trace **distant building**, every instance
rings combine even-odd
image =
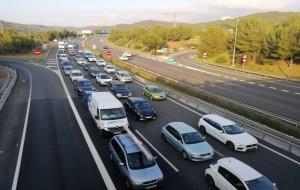
[[[81,30],[81,34],[84,35],[88,35],[92,34],[92,31],[90,30]]]

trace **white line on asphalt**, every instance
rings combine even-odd
[[[153,150],[157,152],[157,155],[158,153],[160,157],[176,172],[179,172],[179,169],[176,168],[163,154],[158,151],[159,150],[155,148],[138,130],[135,130],[136,133],[150,146]]]
[[[266,85],[260,84],[258,84],[259,86],[264,87]]]
[[[225,82],[223,81],[218,79],[217,81],[220,82]]]
[[[254,84],[256,83],[249,81],[251,82],[247,82],[250,84]]]
[[[260,143],[259,144],[259,145],[272,152],[282,157],[287,159],[296,164],[300,166],[300,162],[297,161],[285,155],[284,155],[281,153],[267,146]]]
[[[224,77],[226,78],[230,78],[230,77],[225,75]]]
[[[238,81],[243,82],[245,81],[241,79]]]
[[[32,78],[31,74],[27,69],[23,68],[29,75],[30,81],[30,85],[29,96],[27,102],[27,107],[24,124],[23,131],[22,135],[21,142],[18,155],[16,167],[13,180],[12,189],[12,190],[16,190],[17,188],[18,181],[21,164],[23,153],[24,146],[26,134],[28,121],[30,108],[31,103],[32,89]]]
[[[287,92],[288,94],[289,91],[284,89],[280,90],[283,92]]]
[[[184,68],[197,71],[209,74],[216,76],[221,76],[221,75],[214,73],[210,72],[195,68],[188,66],[183,66]]]
[[[65,92],[70,105],[75,117],[83,135],[86,142],[91,153],[99,171],[108,190],[116,190],[116,188],[109,175],[107,170],[96,149],[90,137],[82,120],[76,108],[69,92],[59,69],[58,68],[59,73],[59,77],[61,81],[63,88]],[[57,61],[57,67],[59,68],[58,63]]]
[[[278,88],[272,87],[268,87],[271,89],[276,90]]]
[[[234,80],[238,80],[236,78],[232,78]]]
[[[300,95],[300,93],[295,92],[294,94],[296,95]]]

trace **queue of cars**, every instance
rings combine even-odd
[[[113,65],[107,64],[104,60],[96,61],[95,65],[90,63],[87,56],[87,61],[83,64],[78,64],[79,56],[77,60],[78,65],[82,65],[90,77],[95,79],[100,86],[107,86],[110,92],[98,92],[89,80],[84,78],[83,73],[79,70],[74,68],[63,55],[59,55],[59,59],[64,69],[65,75],[69,74],[71,81],[74,82],[74,89],[78,95],[82,96],[82,101],[93,119],[102,136],[108,133],[113,135],[109,142],[109,154],[110,158],[116,165],[125,179],[126,186],[130,188],[139,189],[145,189],[158,188],[162,186],[164,180],[163,173],[151,153],[143,143],[127,131],[130,125],[127,116],[132,116],[137,120],[153,120],[157,118],[158,114],[154,107],[145,99],[140,97],[134,97],[130,89],[125,83],[133,81],[131,75],[126,71],[118,71]],[[209,135],[225,144],[228,149],[243,152],[256,150],[258,147],[258,141],[241,127],[232,121],[217,115],[209,114],[199,118],[198,125],[199,132],[194,128],[183,122],[171,122],[162,127],[161,134],[162,141],[167,143],[174,147],[184,159],[195,161],[205,161],[213,159],[215,155],[215,150],[206,140],[204,133]],[[205,170],[205,174],[209,187],[227,190],[277,190],[276,185],[271,183],[267,178],[246,164],[234,158],[222,158]],[[163,100],[167,98],[165,91],[157,86],[151,85],[145,85],[142,90],[142,94],[152,100]],[[104,73],[94,65],[103,66]],[[125,98],[124,105],[120,102],[119,98]]]

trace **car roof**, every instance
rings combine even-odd
[[[172,122],[167,125],[169,125],[173,127],[175,129],[181,134],[189,133],[193,132],[197,132],[198,131],[194,129],[194,128],[187,124],[183,122]]]
[[[80,70],[76,69],[75,69],[70,72],[74,73],[82,73]]]
[[[116,71],[119,73],[123,73],[130,74],[128,72],[123,70]]]
[[[247,181],[256,179],[262,177],[262,174],[257,171],[248,165],[232,157],[226,157],[228,158],[223,158],[219,160],[218,161],[219,166],[221,166],[238,176],[244,181]]]
[[[117,85],[124,84],[124,85],[126,84],[120,81],[114,80],[110,82],[112,86],[113,85]]]
[[[215,122],[216,122],[222,126],[235,124],[236,123],[230,120],[225,118],[218,115],[213,114],[209,114],[207,115],[202,116],[206,118],[207,118]]]
[[[151,89],[153,88],[157,88],[162,89],[160,87],[153,85],[147,85],[145,86]]]
[[[89,82],[91,81],[85,78],[81,78],[77,80],[76,83],[85,81],[89,81]]]
[[[65,64],[64,69],[69,68],[74,68],[71,64],[70,65],[66,65]]]
[[[146,100],[140,97],[130,97],[127,99],[134,103],[139,102],[148,102]]]
[[[127,154],[138,152],[141,152],[140,148],[137,145],[131,137],[127,134],[120,134],[122,135],[117,135],[116,137],[125,150]]]

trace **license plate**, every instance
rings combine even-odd
[[[148,116],[145,118],[149,119],[153,117],[152,116]]]
[[[117,132],[114,132],[114,134],[121,134],[121,131]]]
[[[158,186],[156,185],[153,185],[145,187],[145,189],[149,189],[156,188]]]

